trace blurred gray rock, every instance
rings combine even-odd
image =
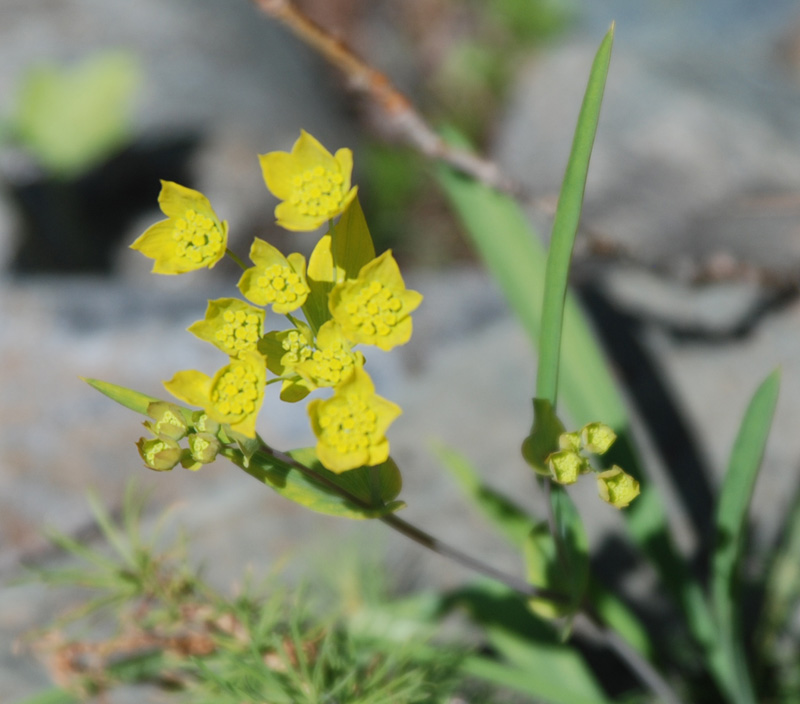
[[[56,3],[39,0],[7,0],[0,10],[0,115],[12,115],[20,82],[29,68],[42,63],[70,64],[107,49],[126,49],[141,65],[143,80],[135,100],[134,136],[150,140],[180,135],[198,135],[201,141],[192,168],[196,187],[206,194],[222,217],[230,222],[232,239],[253,237],[247,229],[272,220],[271,211],[276,202],[265,188],[256,154],[278,149],[288,150],[303,127],[333,148],[357,145],[357,136],[344,112],[345,100],[332,72],[321,60],[247,0],[136,0],[66,0]],[[13,214],[0,206],[0,269],[8,261],[14,229]],[[25,162],[7,155],[2,166],[10,177],[24,177]],[[133,229],[129,242],[141,231]]]
[[[738,15],[728,3],[712,2],[691,10],[663,2],[633,11],[628,3],[594,4],[592,32],[582,32],[567,43],[540,51],[522,68],[504,119],[496,132],[495,157],[535,198],[558,194],[592,57],[615,10],[620,10],[612,59],[587,188],[583,227],[644,263],[681,272],[694,271],[719,254],[787,277],[797,273],[800,255],[800,85],[779,58],[777,48],[784,22],[800,16],[796,8],[782,2],[759,5],[759,22],[752,21],[742,2]],[[716,41],[723,30],[725,42]]]

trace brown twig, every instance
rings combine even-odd
[[[426,157],[439,160],[466,174],[490,186],[506,191],[515,191],[511,180],[501,172],[497,165],[469,151],[449,146],[427,123],[408,98],[397,89],[386,75],[366,63],[341,41],[308,17],[289,0],[253,0],[254,4],[265,13],[281,22],[303,41],[343,73],[352,89],[368,97],[387,119],[389,128],[407,143]]]

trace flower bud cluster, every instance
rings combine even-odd
[[[595,422],[587,424],[578,432],[562,433],[559,437],[559,450],[552,453],[545,459],[552,479],[563,485],[574,484],[580,475],[595,471],[591,461],[590,455],[601,456],[607,452],[615,441],[617,436],[612,429],[603,423]],[[615,464],[611,469],[596,472],[598,491],[601,498],[616,508],[625,508],[640,492],[639,482]]]
[[[248,438],[256,438],[256,421],[268,382],[281,381],[280,399],[296,403],[318,389],[333,389],[332,397],[311,401],[307,410],[317,441],[317,457],[327,469],[336,472],[381,464],[389,458],[389,443],[384,434],[402,409],[377,395],[358,345],[374,346],[386,351],[408,342],[412,333],[411,315],[423,298],[418,292],[407,290],[391,250],[377,256],[352,183],[352,151],[340,148],[333,156],[312,136],[303,131],[290,152],[272,152],[259,157],[267,188],[282,201],[275,209],[277,224],[291,231],[311,231],[328,222],[329,233],[321,237],[307,261],[299,252],[285,255],[267,241],[256,238],[249,251],[250,267],[228,251],[244,270],[237,287],[242,297],[210,300],[205,318],[188,329],[226,354],[229,362],[212,377],[193,369],[179,372],[164,386],[178,399],[202,408],[208,419]],[[164,181],[159,202],[168,219],[151,227],[131,246],[155,260],[154,273],[176,274],[215,265],[227,248],[228,225],[219,219],[204,195],[180,185]],[[220,449],[215,433],[193,432],[188,434],[189,450],[179,448],[181,420],[159,410],[159,418],[146,425],[156,437],[139,442],[140,453],[149,467],[165,471],[180,462],[194,469],[213,458]],[[267,331],[268,310],[287,317],[291,328]],[[268,370],[277,378],[267,381]]]
[[[195,470],[214,461],[222,446],[218,435],[221,425],[209,418],[204,411],[195,411],[188,420],[181,408],[174,404],[161,401],[155,401],[149,404],[147,411],[150,420],[143,423],[153,436],[149,438],[141,437],[137,443],[138,450],[146,466],[156,471],[169,471],[179,464],[188,469]],[[180,442],[185,438],[189,447],[181,447]]]

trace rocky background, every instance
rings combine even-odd
[[[573,17],[564,32],[521,55],[488,133],[487,151],[521,186],[535,224],[547,233],[546,210],[557,192],[592,54],[612,18],[617,21],[616,44],[591,172],[575,278],[600,335],[611,350],[665,495],[674,493],[670,474],[696,472],[701,487],[717,484],[749,395],[772,368],[782,367],[782,395],[754,506],[754,541],[770,541],[798,485],[800,451],[800,303],[796,295],[800,258],[800,10],[790,0],[709,0],[705,2],[589,0],[573,3]],[[255,486],[252,479],[223,462],[198,472],[148,473],[132,445],[139,435],[138,418],[92,391],[77,377],[94,376],[159,396],[161,382],[180,368],[216,369],[219,354],[183,330],[204,313],[206,299],[230,293],[231,268],[174,279],[150,276],[148,262],[124,246],[158,216],[156,209],[131,214],[125,236],[108,248],[109,274],[34,273],[20,266],[23,224],[11,191],[38,174],[10,147],[0,155],[0,173],[9,187],[0,193],[0,697],[11,702],[48,685],[47,673],[29,656],[12,651],[14,640],[64,606],[64,596],[34,584],[17,584],[27,565],[48,565],[59,559],[42,534],[46,525],[93,541],[86,491],[92,489],[115,510],[131,477],[152,490],[152,513],[172,504],[212,582],[226,588],[250,565],[263,572],[283,560],[290,578],[302,575],[313,554],[377,543],[410,584],[455,585],[471,576],[456,566],[436,560],[378,525],[355,524],[310,513]],[[271,238],[271,198],[264,190],[255,153],[289,148],[303,126],[330,147],[351,146],[358,156],[367,132],[337,78],[308,51],[244,0],[5,0],[0,11],[0,116],[12,112],[18,80],[28,65],[43,60],[66,62],[101,48],[126,47],[139,58],[145,78],[136,106],[135,129],[143,144],[184,139],[180,166],[230,222],[241,250],[255,233]],[[405,473],[406,518],[446,540],[491,556],[497,566],[519,573],[517,561],[464,503],[429,449],[434,439],[453,445],[468,455],[495,485],[537,503],[518,447],[529,426],[534,363],[530,346],[486,274],[459,255],[459,266],[428,267],[409,258],[408,282],[425,295],[410,345],[387,356],[370,354],[370,367],[380,392],[405,408],[391,432],[393,454]],[[416,97],[428,61],[448,36],[429,38],[415,55],[406,43],[426,34],[387,4],[349,1],[307,4],[320,20],[333,23],[360,51]],[[279,448],[311,443],[304,411],[272,400],[264,406],[261,431]],[[617,515],[578,487],[596,551],[620,549],[608,536],[618,525]],[[687,517],[676,510],[674,518],[687,551],[695,542]],[[440,212],[425,236],[439,236]]]

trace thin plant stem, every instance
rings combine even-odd
[[[498,581],[525,598],[543,598],[559,603],[569,603],[569,596],[536,587],[521,579],[503,572],[444,542],[393,514],[378,517],[384,524],[425,548],[454,561],[468,568]],[[654,667],[614,631],[603,625],[586,604],[579,612],[583,617],[582,621],[594,635],[625,662],[638,679],[656,695],[665,704],[683,704],[669,684]],[[258,452],[288,465],[330,489],[349,501],[363,508],[370,509],[374,507],[286,454],[267,445],[261,440],[262,446]]]
[[[683,704],[682,700],[662,675],[654,668],[652,664],[615,631],[601,624],[587,607],[580,613],[583,617],[576,625],[584,628],[589,634],[603,643],[607,648],[611,650],[625,663],[641,683],[653,692],[663,704]]]
[[[237,255],[230,249],[226,247],[226,254],[239,266],[244,270],[248,268],[241,258]]]
[[[499,581],[522,596],[528,598],[543,598],[560,603],[565,603],[569,600],[565,595],[549,590],[536,587],[521,579],[503,572],[434,537],[393,514],[388,514],[378,517],[383,523],[425,548],[459,563],[466,567]],[[316,482],[323,485],[359,507],[366,509],[375,509],[371,505],[293,458],[289,455],[271,447],[262,441],[262,447],[255,453],[265,455],[290,466]],[[234,456],[232,452],[223,450],[222,454],[233,460]],[[254,476],[253,472],[242,466],[245,471]]]

